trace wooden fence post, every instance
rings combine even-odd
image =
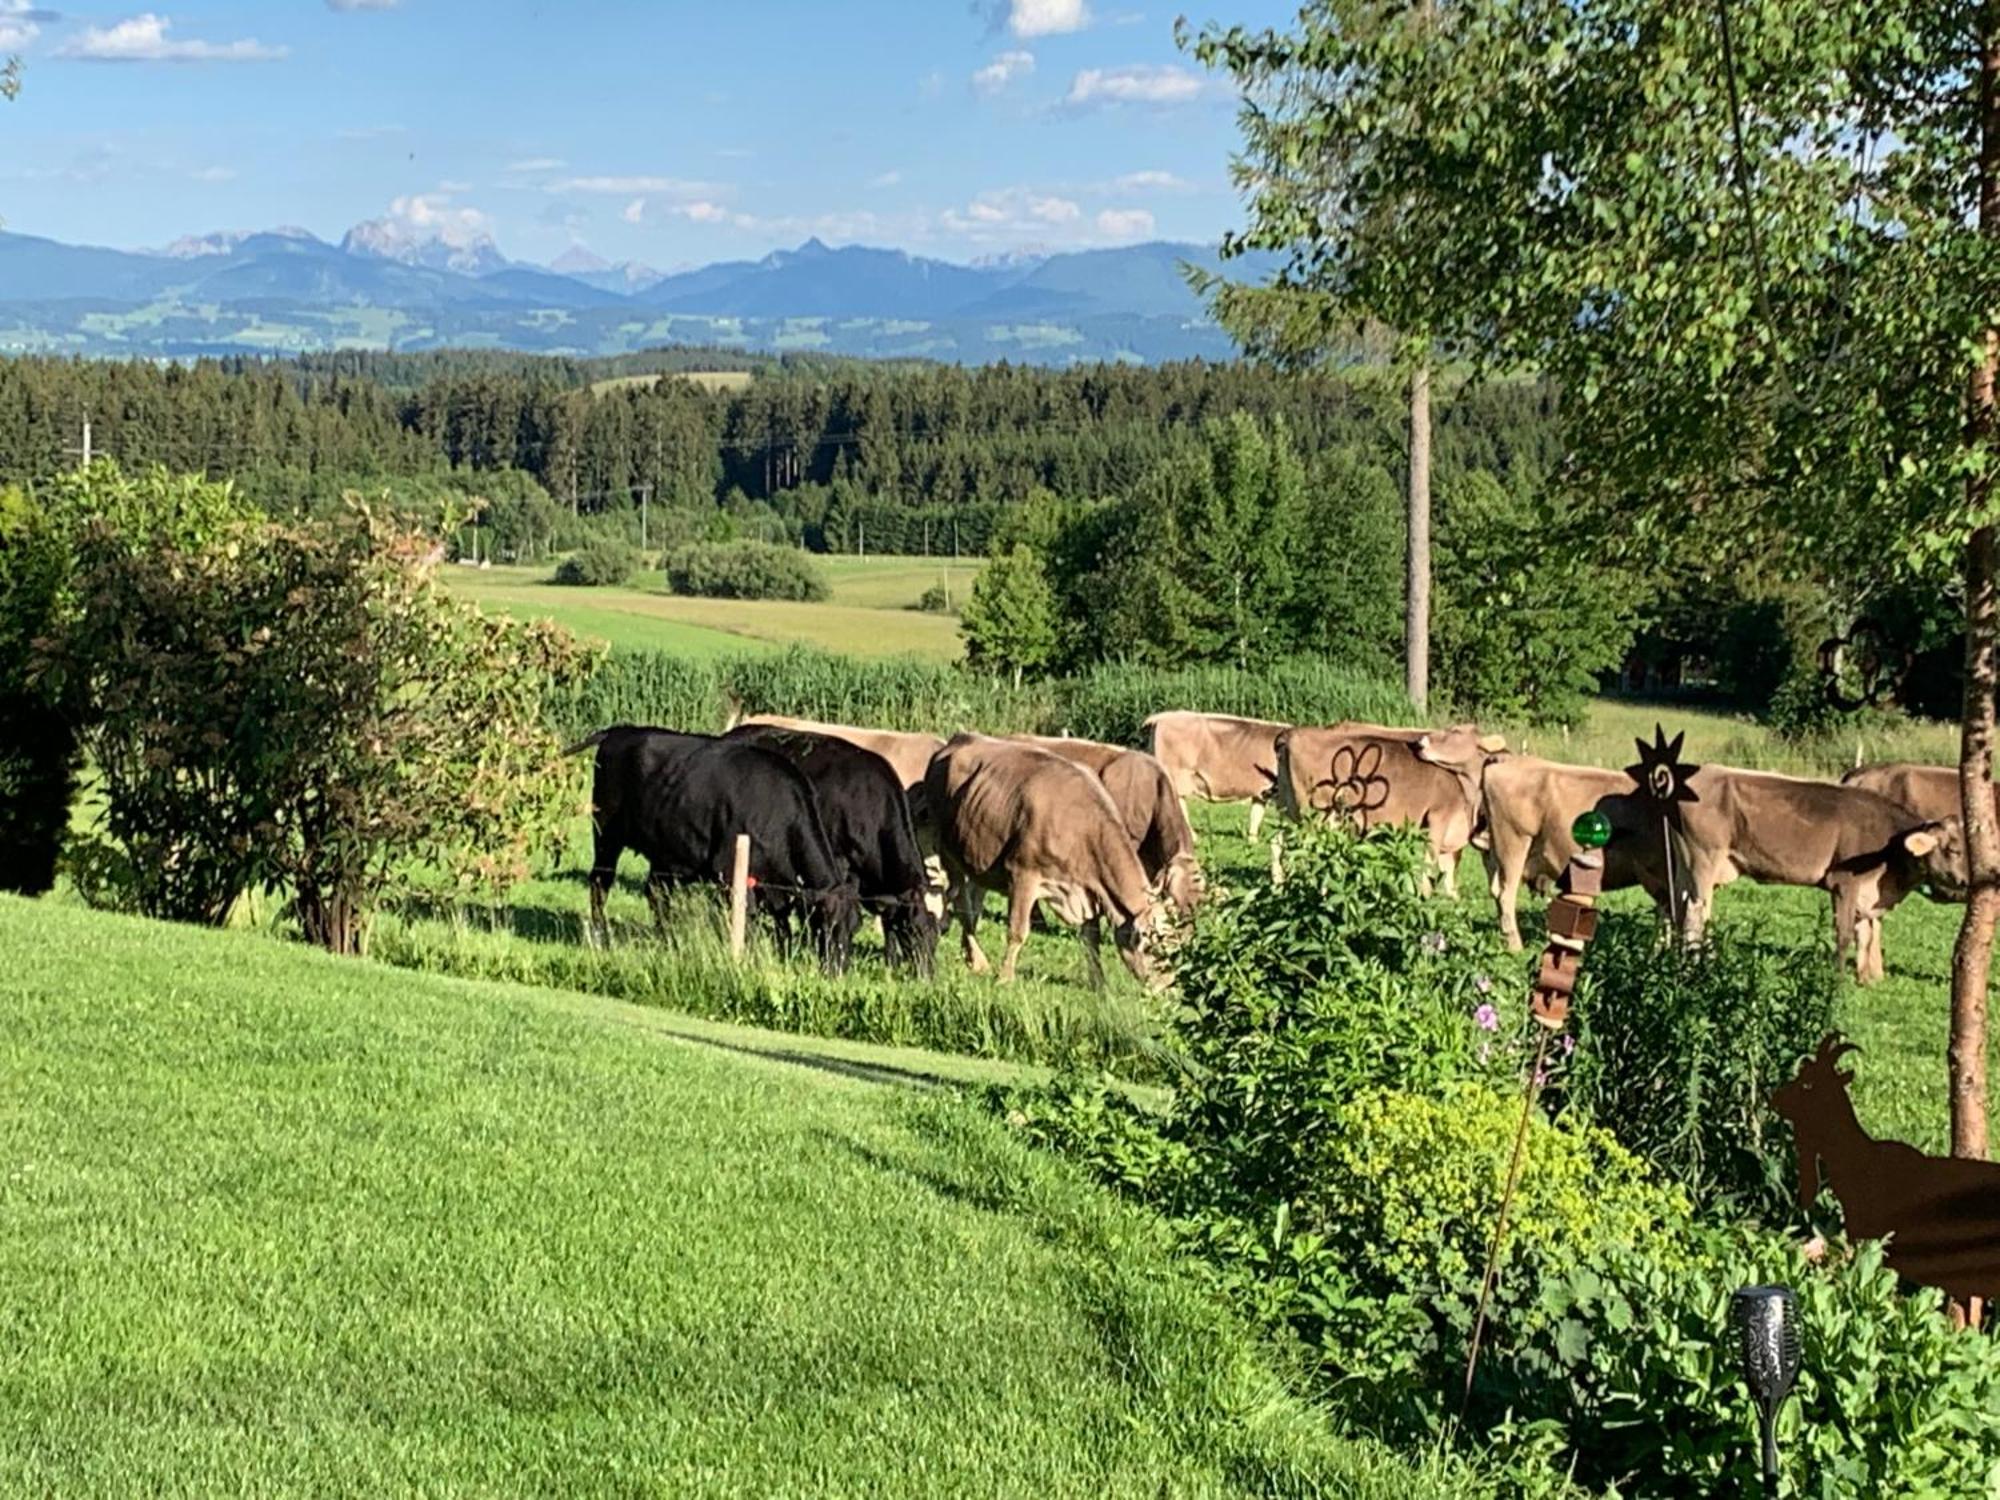
[[[749,881],[750,841],[748,834],[739,834],[735,841],[730,893],[729,944],[732,958],[740,960],[744,955],[747,936],[747,908]]]

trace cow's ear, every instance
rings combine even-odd
[[[1905,850],[1914,857],[1923,858],[1932,853],[1939,845],[1939,836],[1934,827],[1926,826],[1912,831],[1904,835],[1903,842]]]
[[[1431,735],[1424,733],[1414,743],[1414,751],[1420,756],[1427,756],[1430,748]]]
[[[1477,743],[1480,750],[1485,754],[1495,755],[1506,752],[1507,744],[1505,735],[1490,734],[1480,738]]]

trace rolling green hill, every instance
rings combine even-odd
[[[410,975],[290,947],[253,933],[211,933],[0,897],[0,1069],[11,1083],[0,1103],[0,1328],[0,1469],[11,1492],[40,1494],[1335,1495],[1418,1497],[1462,1492],[1377,1450],[1333,1439],[1157,1248],[1143,1222],[955,1102],[850,1077],[838,1059],[803,1067],[744,1055],[721,1027],[706,1047],[667,1034],[648,1012],[576,996]]]

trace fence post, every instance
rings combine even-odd
[[[1270,843],[1270,878],[1273,886],[1281,886],[1284,882],[1284,874],[1282,856],[1282,833],[1274,835]]]
[[[747,907],[750,854],[750,839],[748,834],[739,834],[735,841],[730,893],[729,944],[732,958],[740,960],[744,956],[747,934]]]

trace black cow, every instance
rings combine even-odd
[[[834,736],[764,724],[747,724],[730,731],[723,738],[762,745],[784,756],[810,780],[831,845],[857,882],[862,905],[882,918],[886,951],[891,963],[912,965],[923,976],[931,974],[940,927],[925,901],[930,883],[902,780],[884,757]]]
[[[789,945],[791,916],[800,913],[829,973],[845,968],[860,915],[857,886],[829,842],[810,782],[785,757],[755,744],[652,728],[618,726],[592,733],[566,753],[596,750],[593,790],[595,849],[590,881],[593,930],[604,938],[603,904],[622,852],[630,847],[650,861],[646,893],[663,925],[669,891],[677,885],[728,882],[738,834],[750,835],[754,903],[773,917],[781,946]]]

